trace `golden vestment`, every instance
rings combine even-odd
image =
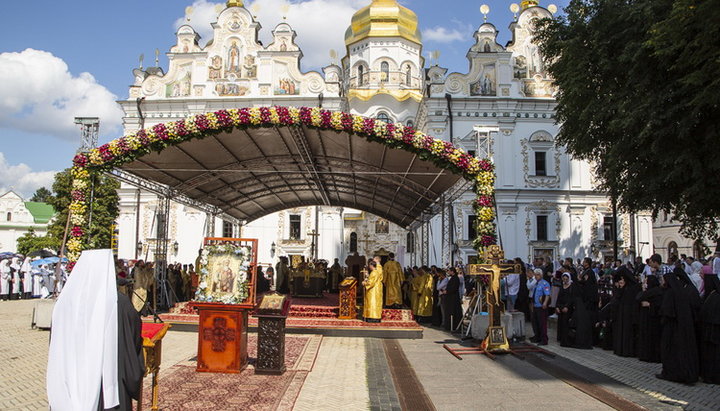
[[[403,279],[403,274],[401,266],[397,261],[393,260],[386,262],[383,268],[383,281],[385,285],[385,303],[388,307],[394,304],[402,304],[401,284]]]
[[[371,272],[364,285],[365,289],[363,312],[363,317],[373,319],[381,319],[382,315],[382,306],[383,288],[382,290],[383,273],[382,268],[378,266]]]
[[[425,273],[415,279],[417,291],[415,292],[417,297],[415,315],[423,317],[428,317],[432,316],[433,302],[433,278],[431,274]]]

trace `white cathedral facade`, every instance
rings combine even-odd
[[[135,81],[123,102],[125,134],[190,115],[229,108],[261,106],[318,106],[415,126],[430,135],[449,141],[478,156],[492,157],[496,166],[497,226],[507,258],[518,256],[526,260],[539,256],[606,259],[612,256],[612,229],[617,230],[621,258],[628,259],[638,254],[647,259],[653,249],[651,214],[620,214],[614,227],[609,197],[596,191],[591,164],[569,157],[554,141],[560,127],[555,123],[554,87],[532,38],[532,20],[550,16],[550,12],[533,1],[524,2],[522,11],[510,26],[513,40],[504,46],[497,43],[497,29],[490,23],[481,24],[474,34],[475,43],[468,52],[469,67],[467,73],[451,73],[436,64],[426,68],[416,14],[392,0],[375,0],[354,15],[345,35],[346,53],[339,64],[326,65],[321,72],[300,72],[302,53],[295,41],[295,31],[285,22],[272,29],[272,41],[266,47],[258,41],[259,24],[240,1],[228,1],[213,24],[214,37],[202,44],[194,28],[186,24],[177,29],[177,43],[170,48],[168,71],[157,67],[134,69]],[[467,186],[434,214],[409,227],[400,227],[381,218],[359,210],[322,206],[289,209],[252,221],[237,221],[211,215],[186,205],[171,203],[168,221],[168,262],[193,263],[205,236],[259,238],[258,262],[272,264],[282,255],[344,260],[353,250],[362,255],[394,252],[403,265],[469,263],[477,256],[471,241],[474,235],[473,194]],[[123,183],[117,229],[119,258],[154,259],[158,196]]]

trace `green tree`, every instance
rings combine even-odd
[[[119,198],[117,191],[120,186],[118,181],[105,175],[93,175],[91,179],[92,199],[88,199],[88,222],[89,226],[87,243],[90,248],[111,248],[112,228],[119,214]],[[72,179],[69,168],[56,174],[53,188],[54,195],[47,200],[57,210],[57,215],[49,229],[50,235],[61,240],[64,234],[68,215],[68,208],[70,203]]]
[[[546,59],[548,69],[559,89],[557,100],[557,120],[562,126],[558,139],[574,157],[593,162],[603,190],[616,197],[620,208],[629,211],[651,210],[671,212],[683,224],[682,233],[691,238],[717,237],[720,212],[720,187],[717,183],[720,166],[713,149],[720,139],[720,52],[715,41],[720,35],[720,0],[639,0],[630,2],[618,0],[571,0],[564,17],[543,20],[538,23],[536,40]]]
[[[49,198],[53,195],[51,191],[44,187],[40,187],[40,188],[36,190],[36,191],[31,198],[30,201],[35,202],[42,202],[47,203]]]
[[[31,252],[44,249],[57,250],[59,249],[61,240],[50,235],[42,236],[37,236],[31,227],[29,231],[17,239],[17,247],[18,253],[25,255]]]

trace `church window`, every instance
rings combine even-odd
[[[390,118],[387,113],[383,112],[379,112],[377,116],[377,120],[383,121],[387,123],[391,122],[390,121]]]
[[[233,236],[233,225],[231,222],[223,221],[222,228],[222,237],[228,238],[232,238]]]
[[[408,63],[408,65],[406,65],[405,79],[405,83],[407,86],[411,86],[411,76],[412,74],[411,67]]]
[[[537,215],[536,218],[536,222],[537,234],[536,239],[539,241],[548,241],[548,215]]]
[[[535,176],[547,176],[546,156],[546,152],[542,151],[537,151],[534,153],[535,157]]]
[[[603,222],[603,231],[604,237],[603,237],[605,241],[609,241],[613,240],[614,223],[614,219],[611,217],[604,217]]]
[[[389,64],[386,62],[382,62],[381,65],[381,81],[384,82],[388,81],[389,77]]]
[[[468,223],[468,237],[467,239],[471,241],[475,239],[477,236],[476,222],[477,223],[476,215],[469,215],[467,219]]]
[[[290,229],[289,236],[291,240],[299,240],[301,237],[301,216],[294,214],[289,216],[290,225]]]
[[[358,74],[358,78],[357,82],[358,86],[363,86],[364,80],[364,67],[363,65],[359,65],[357,69]]]
[[[406,122],[406,126],[409,127],[414,127],[414,122],[410,119],[409,118]]]
[[[7,212],[7,220],[8,222],[12,221],[12,214],[11,212]]]
[[[357,252],[357,233],[353,232],[350,235],[350,250],[348,251],[352,252],[350,253]]]

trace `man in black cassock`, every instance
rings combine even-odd
[[[621,266],[615,273],[615,288],[612,304],[618,305],[614,311],[614,316],[612,324],[613,350],[616,355],[626,357],[631,357],[636,355],[636,328],[639,314],[638,309],[639,305],[636,299],[637,295],[641,290],[634,277],[633,273],[625,266]]]
[[[662,372],[655,376],[662,379],[689,384],[695,383],[698,379],[699,373],[699,363],[695,324],[700,306],[700,299],[696,289],[685,272],[682,268],[675,268],[673,272],[663,275],[667,289],[664,295],[661,310],[663,321],[663,327],[661,345]]]
[[[140,390],[145,370],[145,365],[142,345],[141,328],[141,322],[139,314],[134,308],[128,297],[118,291],[118,357],[119,405],[111,410],[132,411],[132,399],[140,400]],[[102,411],[102,397],[98,409]]]
[[[705,300],[702,306],[700,314],[702,331],[700,361],[700,375],[705,383],[714,384],[720,384],[720,281],[717,275],[705,274]]]
[[[445,305],[443,324],[446,330],[455,330],[462,319],[462,313],[461,298],[459,293],[460,287],[460,282],[455,267],[450,267],[447,272],[449,276],[448,282],[445,291],[444,299]]]
[[[593,333],[594,325],[597,319],[598,289],[595,274],[591,267],[592,265],[592,260],[586,257],[583,261],[583,272],[578,278],[576,291],[573,295],[573,313],[572,322],[575,328],[575,338],[574,347],[584,349],[592,349],[593,343]]]
[[[660,309],[662,304],[664,288],[660,286],[659,278],[653,275],[646,278],[647,289],[639,293],[636,299],[640,303],[637,354],[639,360],[647,362],[659,363],[661,360],[660,345],[662,330]]]

